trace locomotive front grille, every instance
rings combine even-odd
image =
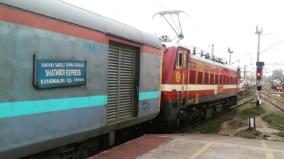
[[[108,53],[108,87],[107,92],[108,96],[107,113],[107,123],[115,122],[119,120],[131,118],[134,116],[134,93],[135,87],[134,89],[135,69],[135,62],[136,48],[124,45],[110,43]]]

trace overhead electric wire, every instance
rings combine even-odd
[[[284,42],[284,40],[281,40],[276,43],[261,51],[260,50],[260,54],[262,54],[271,49],[275,47],[276,46],[277,46],[282,43]],[[234,64],[240,60],[241,60],[248,56],[252,54],[252,53],[245,55],[232,63],[233,64]]]
[[[270,49],[271,49],[276,46],[282,43],[283,41],[284,43],[284,40],[281,40],[276,43],[261,51],[260,54],[264,53],[265,52]]]
[[[268,36],[284,36],[284,34],[263,34],[261,35]]]

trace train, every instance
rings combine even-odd
[[[271,82],[271,89],[278,91],[283,91],[283,85],[280,79],[273,79]]]
[[[179,125],[181,121],[194,121],[194,119],[207,119],[223,111],[228,110],[231,106],[236,104],[238,92],[240,91],[239,83],[240,79],[240,68],[236,69],[229,65],[226,65],[220,58],[205,56],[201,53],[197,54],[194,49],[183,45],[175,44],[171,44],[167,45],[163,53],[162,77],[161,94],[161,117],[162,121],[167,123],[167,125],[175,127]]]
[[[154,36],[127,25],[111,19],[66,3],[59,0],[40,1],[30,0],[21,1],[17,0],[0,0],[0,46],[1,50],[0,67],[0,158],[11,159],[27,157],[28,158],[48,158],[43,152],[52,151],[60,158],[68,159],[68,157],[79,159],[85,158],[86,152],[102,143],[113,146],[117,131],[157,119],[161,122],[170,125],[178,125],[180,120],[188,120],[192,117],[200,117],[204,118],[212,116],[215,112],[219,112],[236,103],[239,82],[238,71],[215,60],[211,60],[191,53],[189,47],[177,45],[167,46]]]

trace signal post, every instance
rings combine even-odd
[[[262,69],[263,71],[264,62],[260,62],[259,60],[260,50],[260,37],[262,33],[262,28],[260,29],[259,30],[258,25],[256,28],[256,32],[255,32],[258,36],[257,53],[256,72],[256,88],[257,86],[256,95],[256,106],[260,106],[260,92],[262,88],[261,83],[261,81],[263,73]]]
[[[257,98],[256,102],[256,106],[260,106],[260,92],[262,88],[261,81],[261,80],[263,77],[263,70],[264,62],[256,62],[256,67],[257,65],[256,72],[256,88],[257,86],[256,95],[256,100]]]

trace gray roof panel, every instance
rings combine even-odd
[[[50,17],[61,20],[78,25],[93,29],[103,33],[111,35],[122,38],[127,40],[146,45],[157,48],[161,48],[162,44],[159,39],[149,34],[140,31],[130,26],[100,15],[78,7],[71,5],[59,0],[0,0],[0,3],[19,8]]]

